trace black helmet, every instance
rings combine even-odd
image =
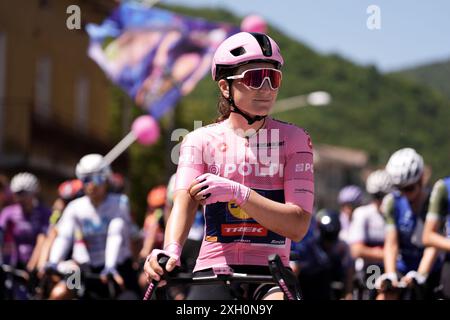
[[[320,234],[321,239],[331,241],[336,241],[338,237],[341,227],[339,216],[339,213],[336,211],[328,209],[323,209],[318,211],[316,216],[317,224]]]

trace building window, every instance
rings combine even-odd
[[[75,126],[80,132],[86,133],[88,128],[88,121],[89,99],[89,80],[86,76],[82,76],[77,79],[75,86]]]
[[[2,149],[4,138],[3,138],[5,133],[4,130],[5,112],[6,78],[6,35],[4,32],[0,32],[0,152]]]
[[[35,111],[38,117],[44,120],[48,119],[50,115],[51,93],[51,67],[52,67],[50,58],[46,56],[47,57],[42,57],[37,60],[36,68],[35,89]]]

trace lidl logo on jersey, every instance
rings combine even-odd
[[[250,219],[250,216],[239,206],[234,202],[228,202],[228,209],[232,216],[236,218],[241,220],[245,220]]]
[[[242,235],[258,237],[266,237],[268,232],[267,229],[258,224],[223,224],[221,227],[221,232],[223,236],[237,236]]]

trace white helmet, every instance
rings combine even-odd
[[[368,177],[366,181],[366,189],[369,194],[384,193],[388,193],[391,191],[392,185],[392,181],[390,175],[384,170],[376,170],[371,173]]]
[[[359,206],[362,200],[363,194],[361,188],[355,185],[348,185],[341,189],[338,195],[338,202],[340,205],[347,204],[351,204],[354,206]]]
[[[78,163],[76,167],[76,175],[78,179],[83,180],[87,176],[95,174],[99,174],[105,177],[105,178],[109,178],[111,174],[111,170],[109,165],[105,166],[103,164],[103,156],[99,154],[89,154],[82,157]]]
[[[417,153],[414,149],[410,148],[404,148],[399,150],[392,154],[386,166],[386,171],[390,176],[392,180],[393,185],[400,187],[410,185],[418,181],[421,177],[423,173],[424,169],[424,162],[422,156]]]
[[[22,172],[15,175],[12,179],[10,184],[10,188],[13,193],[18,193],[22,191],[28,192],[31,193],[37,193],[39,190],[39,182],[36,176],[30,173],[26,172]]]

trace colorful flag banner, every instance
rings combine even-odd
[[[137,104],[146,110],[154,117],[158,119],[175,106],[178,100],[192,91],[196,85],[210,69],[212,57],[218,45],[229,36],[239,31],[238,27],[222,23],[213,23],[205,20],[181,16],[162,9],[150,8],[137,3],[124,2],[100,25],[90,24],[85,28],[90,38],[89,55],[103,70],[112,81],[126,91],[134,100]]]

